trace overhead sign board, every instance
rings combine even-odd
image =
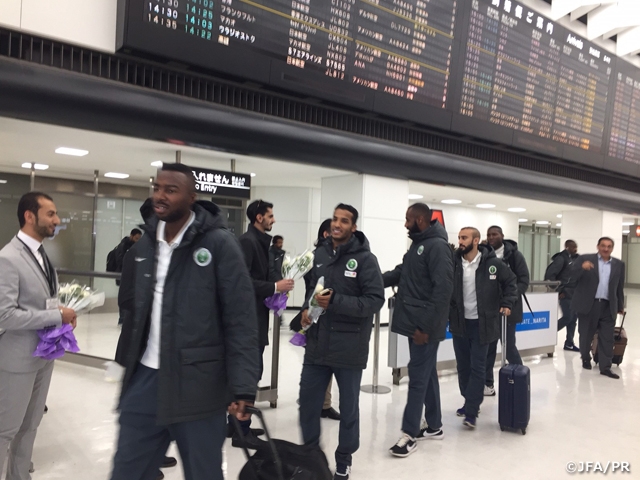
[[[212,170],[200,168],[191,168],[196,182],[196,190],[201,194],[210,194],[217,197],[230,197],[246,199],[250,199],[251,179],[250,174],[245,174]]]

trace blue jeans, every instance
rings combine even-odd
[[[431,341],[423,345],[416,345],[409,337],[410,360],[408,366],[409,386],[402,424],[402,431],[410,436],[415,437],[419,434],[421,421],[424,407],[424,418],[431,429],[441,429],[442,423],[439,384],[436,366],[439,341]]]
[[[304,364],[302,371],[300,385],[300,406],[299,411],[300,423],[304,444],[315,446],[319,445],[321,431],[320,424],[325,392],[332,376],[335,376],[340,394],[339,403],[340,412],[339,441],[335,456],[336,463],[346,465],[352,465],[352,454],[359,449],[359,399],[362,369],[356,368],[337,368],[328,366]]]
[[[458,375],[459,386],[461,394],[465,399],[464,409],[467,416],[477,417],[480,406],[483,400],[483,394],[485,378],[486,362],[489,344],[481,344],[479,332],[479,320],[465,320],[466,332],[465,336],[453,335],[453,344],[456,358]]]
[[[507,338],[506,359],[509,364],[513,364],[522,365],[523,363],[516,345],[516,324],[512,324],[508,323],[506,334]],[[488,345],[488,349],[486,365],[486,370],[485,385],[490,386],[494,386],[494,376],[493,371],[497,353],[497,347],[498,339]],[[505,355],[504,348],[503,349],[503,355]]]
[[[161,465],[171,440],[175,440],[179,449],[186,480],[223,480],[222,465],[222,449],[226,432],[225,411],[221,410],[210,417],[200,420],[163,425],[157,424],[158,371],[139,364],[129,387],[122,400],[119,422],[120,428],[111,480],[156,480]]]
[[[559,303],[562,310],[563,317],[558,320],[558,331],[559,331],[566,326],[566,339],[565,343],[573,345],[574,343],[574,336],[577,324],[577,315],[571,308],[571,298],[566,298],[559,299]]]

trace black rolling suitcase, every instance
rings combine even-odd
[[[327,459],[320,447],[315,447],[295,444],[291,442],[271,438],[267,429],[261,410],[250,406],[247,411],[259,418],[265,431],[267,442],[255,451],[255,455],[250,455],[248,449],[243,445],[243,449],[248,460],[238,476],[239,480],[332,480],[333,476],[329,469]],[[233,417],[234,427],[240,432],[240,427],[238,421]]]
[[[502,431],[509,429],[520,430],[524,436],[525,433],[530,419],[530,369],[523,365],[506,365],[506,341],[507,319],[503,314],[502,319],[502,366],[499,372],[499,424]]]

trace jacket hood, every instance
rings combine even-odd
[[[221,210],[217,205],[209,201],[196,201],[193,206],[193,210],[195,214],[195,218],[190,230],[196,233],[202,233],[215,228],[227,228],[226,220],[220,214]],[[147,219],[145,224],[140,227],[147,232],[155,235],[159,221],[156,215],[152,215]],[[186,240],[187,235],[184,236]]]
[[[571,259],[575,259],[579,257],[579,254],[575,253],[577,254],[571,255],[566,249],[557,253],[552,256],[552,260],[562,255],[565,255]]]
[[[513,254],[513,252],[518,250],[518,243],[513,240],[503,240],[504,249],[504,253],[503,260],[505,261],[509,259]]]
[[[369,242],[367,238],[363,232],[357,230],[346,244],[339,246],[339,252],[342,254],[351,253],[355,253],[363,251],[370,251],[370,246]],[[332,240],[330,236],[322,240],[318,247],[321,245],[332,249]]]
[[[429,239],[439,238],[444,239],[448,244],[448,235],[445,229],[437,220],[433,220],[430,224],[430,227],[423,231],[418,233],[411,233],[409,236],[413,242],[420,242]]]
[[[554,260],[558,257],[564,254],[565,252],[566,251],[562,251],[557,253],[552,256],[552,260]]]

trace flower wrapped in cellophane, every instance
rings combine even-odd
[[[288,279],[297,280],[301,278],[313,268],[314,254],[311,250],[307,250],[302,254],[292,258],[287,255],[283,258],[282,271],[283,279]],[[278,292],[264,300],[264,304],[278,316],[282,314],[286,308],[288,298],[288,294]]]
[[[75,337],[73,333],[73,325],[65,324],[60,327],[56,327],[39,330],[38,333],[40,341],[33,355],[35,357],[41,357],[47,360],[52,360],[62,357],[66,351],[76,353],[80,351]],[[105,293],[94,291],[88,287],[79,285],[78,283],[72,282],[60,286],[58,294],[59,305],[62,307],[73,309],[77,315],[85,314],[97,307],[104,305],[105,299]]]
[[[306,326],[303,326],[301,330],[294,334],[290,341],[290,343],[296,346],[306,346],[307,340],[306,333],[313,323],[316,323],[320,317],[324,312],[324,308],[320,307],[315,298],[316,295],[321,294],[324,290],[324,277],[320,277],[309,301],[309,305],[308,316],[312,323]]]

